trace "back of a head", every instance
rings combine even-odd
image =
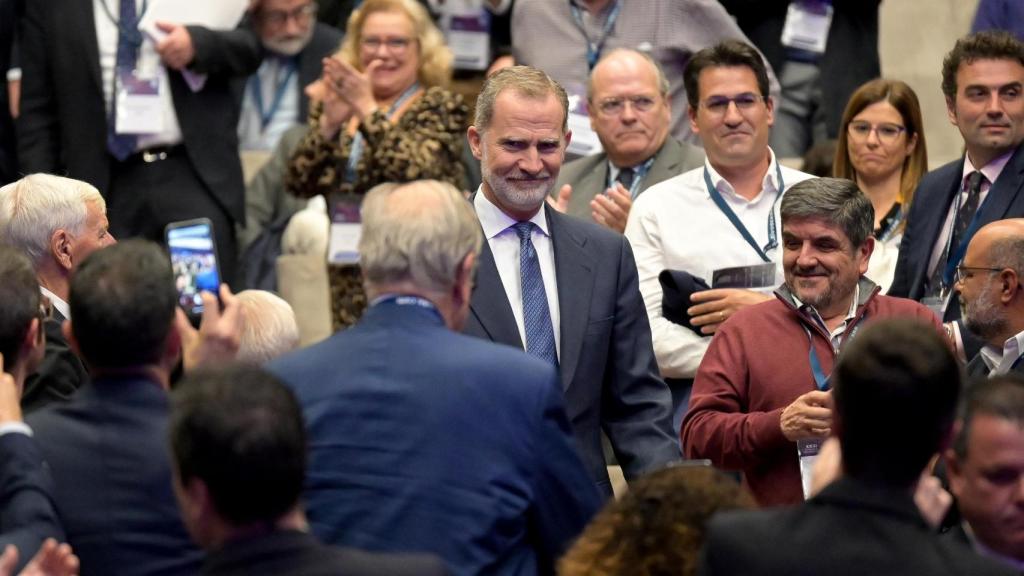
[[[298,402],[288,388],[274,376],[258,367],[242,364],[190,374],[173,392],[169,436],[177,473],[183,485],[187,486],[190,480],[197,479],[205,483],[216,510],[225,521],[236,526],[275,521],[293,509],[298,501],[304,480],[307,444],[305,428]]]
[[[93,203],[105,210],[105,202],[96,188],[85,182],[63,177],[40,173],[26,176],[19,180],[0,188],[0,241],[22,250],[36,266],[50,253],[50,240],[55,231],[62,228],[78,235],[84,230],[88,214],[87,205]]]
[[[848,476],[874,483],[902,489],[913,485],[932,456],[943,448],[951,430],[962,379],[960,367],[944,339],[929,325],[910,319],[879,320],[863,330],[845,347],[833,374],[836,429],[841,445],[844,470]]]
[[[105,369],[129,368],[155,363],[160,360],[174,319],[177,298],[169,258],[156,243],[135,238],[97,251],[85,259],[71,279],[69,305],[72,317],[72,330],[86,363],[94,368]]]
[[[482,233],[473,209],[462,193],[449,184],[426,179],[398,186],[378,186],[368,193],[362,204],[362,233],[359,244],[360,266],[369,293],[376,293],[376,287],[408,282],[425,292],[444,293],[454,285],[459,267],[469,253],[478,254],[482,243]]]
[[[243,325],[239,348],[236,359],[241,362],[256,364],[263,364],[295,349],[299,341],[299,330],[294,312],[289,304],[281,298],[269,292],[260,290],[246,290],[235,295],[243,311]]]
[[[636,481],[621,499],[610,502],[592,521],[558,565],[558,576],[657,576],[668,575],[691,576],[695,574],[708,520],[717,512],[734,509],[749,509],[755,507],[753,499],[735,480],[708,466],[676,466],[656,471]]]
[[[32,264],[20,250],[0,243],[0,320],[0,353],[3,357],[4,369],[9,372],[12,365],[19,359],[18,354],[32,320],[40,314],[40,291]]]

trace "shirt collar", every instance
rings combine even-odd
[[[980,169],[976,168],[972,163],[969,155],[965,154],[964,168],[961,182],[963,184],[971,173],[977,170],[981,172],[990,184],[994,183],[1001,173],[1013,154],[1014,150],[1011,150],[994,159]]]
[[[750,204],[754,204],[759,202],[768,195],[764,194],[765,191],[772,191],[771,197],[774,197],[779,191],[779,183],[776,179],[780,169],[777,164],[776,157],[772,149],[768,146],[768,150],[770,161],[766,173],[762,181],[762,192],[749,201],[735,193],[733,186],[715,170],[708,158],[706,156],[704,164],[711,178],[712,183],[719,192],[730,196],[736,199],[740,199]]]
[[[855,286],[853,297],[850,307],[843,323],[836,330],[832,332],[831,336],[834,337],[843,332],[850,321],[855,318],[860,298],[859,281]],[[827,326],[817,310],[812,306],[806,305],[797,297],[794,291],[792,298],[798,310],[802,309],[806,306],[806,309],[813,319],[823,328],[827,331]]]
[[[518,222],[510,217],[488,199],[484,193],[481,184],[474,198],[474,206],[486,238],[491,239],[497,236]],[[543,204],[530,220],[536,225],[545,236],[550,236]]]
[[[983,360],[991,372],[999,369],[998,373],[1005,373],[1012,367],[1012,363],[1016,361],[1024,351],[1024,332],[1023,330],[1005,341],[1002,350],[1000,350],[988,345],[984,346],[980,351]]]
[[[53,307],[56,308],[65,319],[70,319],[71,317],[68,303],[41,285],[40,290],[41,294],[49,299]]]

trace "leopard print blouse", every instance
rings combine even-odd
[[[359,129],[364,139],[364,148],[358,164],[354,183],[344,181],[352,139],[346,132],[330,140],[323,139],[318,128],[323,105],[312,106],[308,121],[309,129],[293,155],[286,174],[285,185],[289,193],[307,199],[322,193],[330,201],[342,198],[360,197],[375,185],[386,182],[407,182],[420,179],[434,179],[450,183],[460,189],[465,187],[464,169],[460,161],[468,111],[461,96],[439,87],[428,88],[393,124],[380,109],[360,122]],[[358,266],[329,265],[333,329],[339,330],[354,324],[368,305]]]

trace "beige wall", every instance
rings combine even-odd
[[[978,0],[884,0],[882,4],[880,16],[880,48],[882,72],[885,77],[902,79],[912,86],[921,100],[930,164],[933,168],[959,157],[962,152],[962,142],[956,128],[950,124],[941,92],[941,64],[943,57],[952,47],[957,38],[968,33]]]

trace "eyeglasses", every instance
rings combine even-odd
[[[737,109],[743,114],[752,110],[765,99],[760,95],[752,93],[743,93],[734,97],[714,96],[708,98],[700,104],[707,112],[715,116],[720,116],[725,115],[729,108],[730,104],[735,104]]]
[[[401,37],[388,38],[372,37],[366,37],[360,40],[361,48],[365,51],[373,53],[378,51],[381,46],[386,46],[391,53],[396,54],[401,54],[408,50],[414,39]]]
[[[906,131],[906,127],[895,124],[885,123],[877,125],[862,121],[851,122],[848,126],[848,133],[854,140],[862,142],[867,140],[873,130],[880,142],[887,145],[895,143],[901,134]]]
[[[621,114],[625,109],[627,101],[631,104],[633,108],[636,112],[646,112],[652,109],[656,103],[655,99],[648,96],[632,96],[623,98],[619,97],[613,97],[607,98],[599,102],[597,106],[599,111],[603,114],[609,116],[615,116]]]
[[[957,282],[963,283],[967,278],[972,277],[968,275],[968,271],[987,271],[991,273],[994,272],[1001,272],[1005,268],[983,267],[971,267],[960,265],[955,267],[955,278]]]
[[[289,19],[294,19],[298,25],[305,26],[310,24],[317,11],[317,4],[310,3],[290,11],[271,11],[262,13],[261,17],[265,23],[275,27],[281,27],[287,23]]]

